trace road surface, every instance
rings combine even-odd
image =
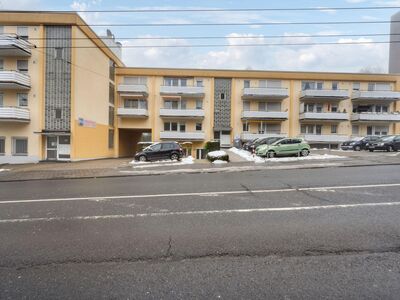
[[[376,166],[369,167],[266,171],[233,173],[155,176],[70,180],[58,180],[0,183],[0,299],[36,298],[63,299],[95,299],[102,298],[145,299],[186,299],[191,298],[214,299],[306,299],[373,298],[398,299],[400,290],[400,166]]]

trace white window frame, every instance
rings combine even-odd
[[[147,105],[147,101],[143,99],[130,98],[126,98],[125,100],[124,98],[124,104],[123,102],[124,108],[137,109],[148,109]],[[135,108],[135,103],[137,104]],[[129,105],[126,104],[129,103]]]
[[[28,138],[26,137],[12,137],[12,155],[15,156],[28,156]],[[16,153],[16,144],[18,140],[25,140],[26,142],[26,153]]]
[[[164,122],[164,131],[169,132],[186,132],[186,123],[182,122],[184,123],[178,122],[170,121],[168,122]],[[177,124],[177,130],[172,130],[172,124]],[[165,124],[169,124],[169,129],[165,129]],[[181,131],[181,126],[184,126],[185,130],[183,131]]]
[[[29,105],[29,101],[28,94],[26,93],[18,93],[17,96],[17,103],[19,107],[28,107]],[[22,105],[21,101],[23,100],[26,100],[26,105]]]
[[[181,78],[169,77],[165,77],[164,80],[164,86],[187,86],[187,83],[188,79],[186,78]]]

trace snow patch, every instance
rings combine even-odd
[[[10,169],[0,169],[0,172],[5,172],[10,171]]]
[[[130,163],[133,167],[134,168],[150,168],[157,167],[170,166],[174,166],[185,165],[194,164],[194,158],[191,156],[190,156],[182,158],[180,161],[172,160],[164,160],[147,162],[143,162],[133,161]]]
[[[208,153],[207,155],[212,158],[215,158],[227,155],[228,154],[224,151],[218,150],[220,151],[213,151]]]
[[[220,160],[216,160],[211,163],[215,164],[227,164],[227,161]]]

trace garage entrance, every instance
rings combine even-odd
[[[151,130],[135,129],[119,129],[119,150],[118,157],[133,157],[138,149],[138,142],[146,142],[151,141]]]

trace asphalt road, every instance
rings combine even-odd
[[[59,180],[0,183],[0,299],[42,298],[55,299],[95,299],[99,298],[130,299],[186,299],[191,298],[214,299],[335,299],[339,298],[398,299],[400,290],[400,166],[380,166],[374,167],[310,169],[211,174],[203,174],[72,180]]]

